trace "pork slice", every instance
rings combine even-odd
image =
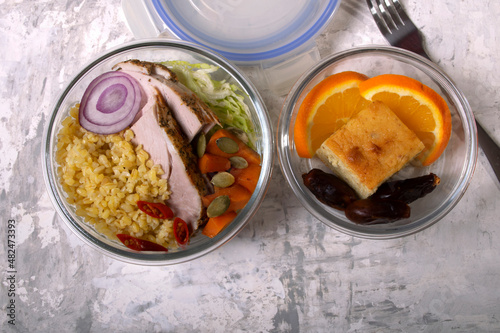
[[[156,74],[155,77],[160,81],[170,88],[175,94],[181,97],[181,100],[198,113],[203,118],[206,123],[204,127],[204,133],[208,132],[211,128],[217,124],[221,125],[218,118],[215,114],[196,94],[177,80],[167,79],[163,76]]]
[[[164,66],[160,64],[134,60],[119,63],[112,68],[120,70],[134,77],[146,91],[148,85],[157,89],[161,94],[172,111],[173,115],[181,127],[187,138],[190,143],[196,135],[201,131],[207,133],[215,124],[220,124],[218,118],[206,104],[194,93],[178,81],[174,73]]]
[[[203,115],[204,119],[206,119],[212,127],[216,124],[220,124],[218,118],[212,110],[195,94],[188,88],[181,83],[178,79],[175,73],[165,66],[159,63],[150,63],[152,67],[152,73],[150,74],[156,78],[180,93],[183,93],[187,95],[193,95],[196,100],[196,106],[200,111]]]
[[[142,112],[142,117],[130,128],[136,133],[132,143],[137,145],[141,144],[144,150],[148,152],[154,163],[160,165],[165,173],[161,177],[168,180],[170,198],[166,202],[176,215],[191,225],[193,231],[206,222],[206,210],[202,202],[202,196],[207,195],[207,185],[197,166],[197,160],[190,145],[186,140],[182,131],[160,93],[156,91],[154,95],[154,103],[147,103]]]
[[[157,108],[156,101],[156,95],[150,95],[151,97],[146,104],[140,111],[141,115],[131,127],[134,134],[132,141],[135,145],[142,145],[144,150],[149,154],[151,160],[156,164],[160,165],[164,173],[161,178],[168,179],[171,173],[171,158],[169,152],[169,148],[168,141],[162,128],[158,126]]]
[[[173,82],[178,82],[178,79],[176,74],[167,67],[161,64],[157,63],[153,63],[153,71],[152,75],[163,78],[163,79],[172,81]]]
[[[119,63],[113,66],[113,70],[133,71],[140,72],[144,74],[151,75],[156,75],[160,76],[165,79],[176,81],[178,80],[176,74],[167,67],[159,63],[150,62],[137,60],[138,59],[131,59]]]
[[[133,121],[132,124],[135,124],[143,115],[143,111],[146,111],[153,107],[153,106],[156,102],[156,96],[155,98],[156,92],[153,86],[147,85],[140,85],[140,88],[142,96],[140,107],[140,108]]]
[[[159,126],[164,133],[169,151],[170,159],[170,165],[169,186],[171,193],[168,203],[176,215],[188,223],[190,223],[194,230],[206,222],[206,211],[201,198],[207,194],[207,188],[205,180],[199,170],[197,164],[197,159],[190,144],[186,140],[180,127],[173,116],[172,112],[162,96],[159,92],[157,96],[156,110]]]
[[[133,59],[125,61],[115,64],[112,68],[113,70],[122,71],[128,72],[129,71],[141,73],[147,75],[149,75],[153,73],[153,67],[151,63],[143,62],[139,60]]]

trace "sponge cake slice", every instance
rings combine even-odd
[[[419,153],[424,149],[424,145],[416,135],[386,106],[380,102],[373,102],[365,109],[361,111],[327,139],[316,152],[317,156],[338,176],[348,183],[357,193],[362,198],[366,198],[375,192],[379,185],[401,169]]]

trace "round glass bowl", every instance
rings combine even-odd
[[[162,265],[175,264],[198,258],[218,248],[236,236],[253,216],[263,199],[269,183],[273,164],[274,149],[272,129],[266,108],[256,89],[240,71],[223,58],[210,50],[188,42],[156,39],[152,40],[142,40],[115,48],[98,57],[82,69],[70,82],[62,92],[54,106],[44,133],[42,148],[42,161],[45,181],[51,200],[60,216],[70,229],[86,243],[109,256],[126,262],[147,265]],[[57,172],[58,165],[55,161],[57,134],[61,127],[62,120],[68,116],[70,108],[80,100],[87,86],[95,77],[110,70],[114,64],[129,59],[157,62],[171,60],[183,60],[193,63],[205,63],[221,67],[213,78],[217,80],[225,80],[237,86],[247,95],[246,99],[256,131],[256,148],[262,158],[262,171],[256,189],[247,204],[229,226],[213,238],[209,238],[198,232],[190,241],[189,245],[183,249],[171,250],[166,253],[132,251],[118,241],[108,239],[75,213],[75,207],[67,203],[66,195],[59,182]]]
[[[456,205],[466,190],[473,174],[477,158],[477,142],[475,121],[467,100],[448,76],[434,64],[424,58],[402,49],[390,47],[360,47],[336,54],[325,59],[302,75],[292,88],[284,103],[280,116],[277,133],[277,147],[280,165],[284,175],[298,199],[309,212],[328,226],[341,232],[357,237],[373,239],[390,239],[409,235],[427,228],[441,219]],[[344,71],[355,71],[371,77],[382,74],[399,74],[408,76],[418,80],[438,92],[447,101],[452,117],[452,134],[446,149],[439,159],[428,167],[416,167],[409,165],[393,176],[393,179],[405,179],[433,173],[440,177],[441,181],[434,191],[410,204],[411,208],[410,218],[387,224],[369,225],[356,224],[347,219],[343,211],[337,210],[320,203],[303,184],[302,175],[315,167],[328,171],[327,167],[316,157],[309,159],[300,158],[295,150],[293,129],[298,110],[304,98],[311,89],[326,77]]]

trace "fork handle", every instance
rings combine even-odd
[[[410,51],[418,54],[426,58],[431,61],[432,61],[428,55],[425,51],[423,47],[423,41],[421,36],[418,30],[416,30],[411,33],[407,35],[401,40],[393,45]]]
[[[477,130],[478,136],[478,141],[484,153],[491,165],[496,176],[500,181],[500,148],[494,141],[487,133],[481,125],[476,121]]]

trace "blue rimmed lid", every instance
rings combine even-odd
[[[340,0],[251,0],[191,0],[187,1],[165,0],[152,0],[156,12],[172,33],[180,39],[197,43],[212,49],[229,59],[237,62],[248,63],[264,61],[284,56],[306,44],[317,36],[327,24],[340,4]]]

